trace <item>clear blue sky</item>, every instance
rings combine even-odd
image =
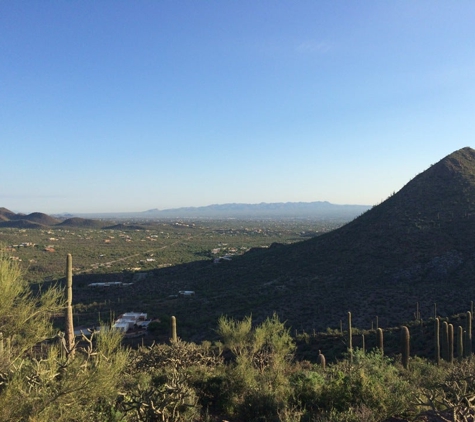
[[[338,204],[378,204],[416,175],[454,150],[475,144],[475,1],[329,1],[229,0],[204,1],[106,1],[41,1],[3,0],[0,9],[0,206],[22,212],[103,212],[136,211],[237,202],[246,203],[326,200]]]

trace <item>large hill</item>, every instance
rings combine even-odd
[[[433,303],[437,303],[438,312],[442,315],[466,310],[475,296],[475,151],[470,148],[463,148],[446,157],[413,179],[397,193],[341,228],[318,237],[291,245],[275,245],[271,248],[251,251],[241,257],[216,265],[186,267],[161,274],[164,279],[186,280],[186,287],[197,291],[196,299],[187,303],[185,308],[176,310],[177,315],[186,321],[190,315],[210,315],[212,320],[222,314],[241,316],[251,313],[259,320],[275,311],[297,329],[324,329],[329,326],[336,327],[349,309],[353,313],[355,323],[368,328],[377,315],[381,325],[397,324],[412,318],[419,301],[423,319],[432,316]]]

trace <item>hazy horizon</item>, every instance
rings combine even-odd
[[[37,212],[54,215],[88,215],[127,214],[144,213],[156,211],[162,212],[163,211],[175,210],[191,208],[204,208],[216,206],[237,205],[248,205],[252,206],[257,205],[288,204],[297,204],[326,203],[333,205],[344,207],[346,206],[351,207],[371,207],[371,205],[365,204],[337,204],[326,201],[281,201],[279,202],[271,203],[267,202],[249,203],[233,203],[213,204],[209,204],[201,206],[188,206],[173,208],[162,208],[164,209],[153,208],[145,210],[117,211],[111,210],[107,211],[89,212],[79,212],[72,210],[67,210],[60,212],[55,212],[49,213],[39,209],[23,210],[13,209],[0,204],[0,208],[5,208],[13,212],[20,214],[28,214]]]
[[[327,201],[336,204],[376,205],[404,186],[413,177],[455,150],[475,143],[475,106],[475,3],[469,1],[331,2],[300,1],[178,2],[121,1],[41,2],[21,0],[0,3],[1,51],[0,76],[1,206],[23,212],[41,211],[48,214],[126,212],[232,203],[259,203]]]

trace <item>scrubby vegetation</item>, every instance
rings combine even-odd
[[[252,248],[267,247],[273,243],[293,243],[332,230],[344,224],[345,220],[328,222],[317,220],[273,220],[253,221],[223,220],[188,221],[179,220],[149,221],[141,225],[126,220],[107,229],[92,227],[71,227],[67,226],[31,228],[16,228],[0,227],[0,246],[27,271],[29,280],[34,281],[41,281],[45,279],[57,279],[64,276],[64,268],[57,254],[64,256],[68,253],[72,253],[75,259],[74,270],[75,274],[114,274],[116,279],[129,275],[137,271],[147,271],[179,264],[201,261],[226,256],[240,255]]]
[[[367,350],[355,347],[345,358],[324,363],[324,349],[318,360],[312,361],[297,358],[295,341],[289,330],[276,314],[255,325],[250,316],[238,320],[224,316],[217,321],[216,331],[220,340],[212,343],[207,341],[198,344],[172,338],[169,342],[133,349],[123,347],[119,332],[105,328],[79,337],[75,345],[75,353],[70,353],[61,334],[56,334],[51,318],[65,311],[64,291],[54,286],[33,295],[22,276],[18,263],[2,258],[0,262],[0,383],[0,421],[207,421],[329,421],[333,422],[384,421],[396,416],[401,420],[427,421],[429,417],[437,417],[439,421],[469,421],[475,415],[475,360],[470,356],[436,361],[410,356],[405,364],[399,354],[389,358],[379,346]]]

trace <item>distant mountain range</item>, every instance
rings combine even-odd
[[[0,208],[0,227],[32,228],[53,227],[67,227],[107,229],[122,228],[128,228],[123,223],[119,225],[107,220],[151,220],[185,218],[227,219],[231,218],[240,219],[261,219],[268,218],[277,219],[300,218],[346,222],[365,212],[370,207],[359,205],[337,205],[326,202],[288,202],[286,203],[234,204],[213,205],[201,207],[191,207],[161,210],[155,209],[142,212],[130,213],[109,213],[67,214],[51,216],[40,212],[36,212],[28,214],[17,213],[5,208]]]
[[[142,215],[148,218],[194,218],[198,217],[207,218],[312,218],[338,220],[348,220],[356,217],[369,209],[369,206],[361,205],[339,205],[330,203],[326,201],[317,201],[315,202],[307,202],[265,203],[253,204],[239,203],[217,204],[199,207],[186,207],[171,209],[160,210],[156,209],[145,211]]]

